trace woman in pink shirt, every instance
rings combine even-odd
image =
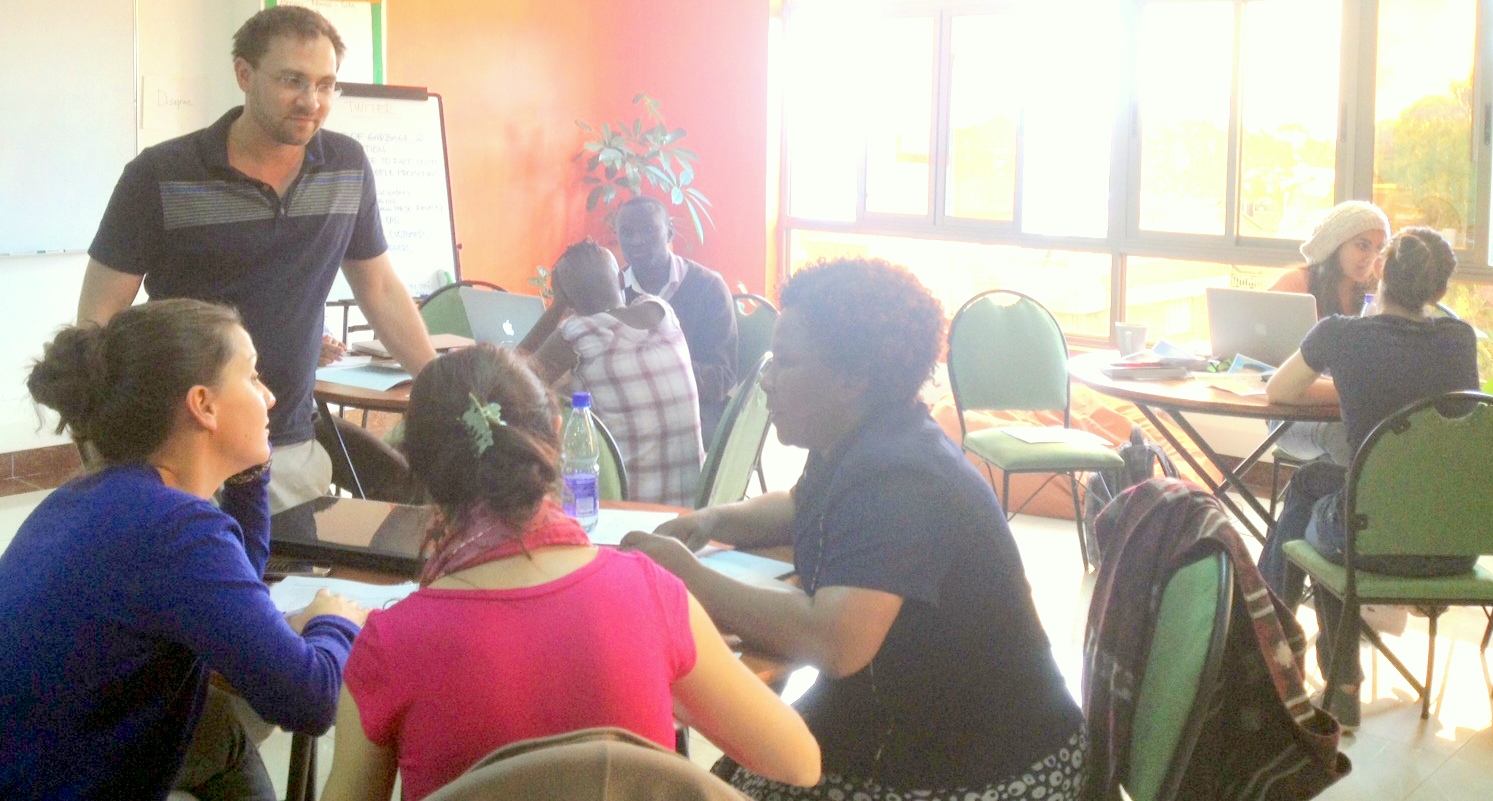
[[[677,579],[641,555],[596,547],[556,503],[559,416],[551,396],[520,356],[485,345],[441,357],[422,372],[413,387],[404,446],[416,477],[425,484],[439,510],[418,592],[387,610],[374,612],[354,647],[344,677],[332,774],[324,798],[389,798],[397,769],[406,799],[420,799],[447,783],[491,751],[510,743],[589,727],[619,726],[672,748],[675,713],[737,760],[792,784],[812,784],[819,779],[820,749],[800,717],[734,657],[705,613]]]

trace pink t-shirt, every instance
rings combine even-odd
[[[454,779],[483,756],[508,743],[590,727],[618,725],[672,749],[674,744],[671,684],[694,669],[696,653],[689,623],[687,595],[681,582],[643,555],[602,548],[593,562],[551,583],[517,590],[457,590],[424,588],[387,610],[373,611],[356,641],[343,677],[358,706],[365,735],[376,744],[396,749],[406,799],[420,799]]]

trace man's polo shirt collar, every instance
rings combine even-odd
[[[651,293],[640,285],[634,273],[632,266],[628,265],[622,273],[624,286],[639,294],[652,294],[666,301],[670,300],[681,284],[684,276],[685,270],[684,260],[679,255],[671,253],[667,280],[659,292]]]

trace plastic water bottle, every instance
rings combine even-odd
[[[586,531],[593,530],[599,517],[598,490],[600,440],[591,412],[591,399],[588,392],[575,392],[572,399],[572,409],[563,428],[562,443],[563,508],[566,514],[576,519]]]
[[[1371,316],[1377,313],[1377,309],[1373,306],[1375,298],[1374,293],[1365,293],[1363,301],[1363,305],[1360,311],[1360,316],[1363,317]]]

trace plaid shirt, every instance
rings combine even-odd
[[[608,313],[570,317],[559,330],[579,358],[574,372],[577,388],[591,392],[593,410],[616,438],[628,476],[630,500],[693,507],[703,457],[697,389],[685,340],[672,308],[654,296],[640,296],[630,304],[657,303],[665,312],[663,320],[650,330],[632,328]]]

